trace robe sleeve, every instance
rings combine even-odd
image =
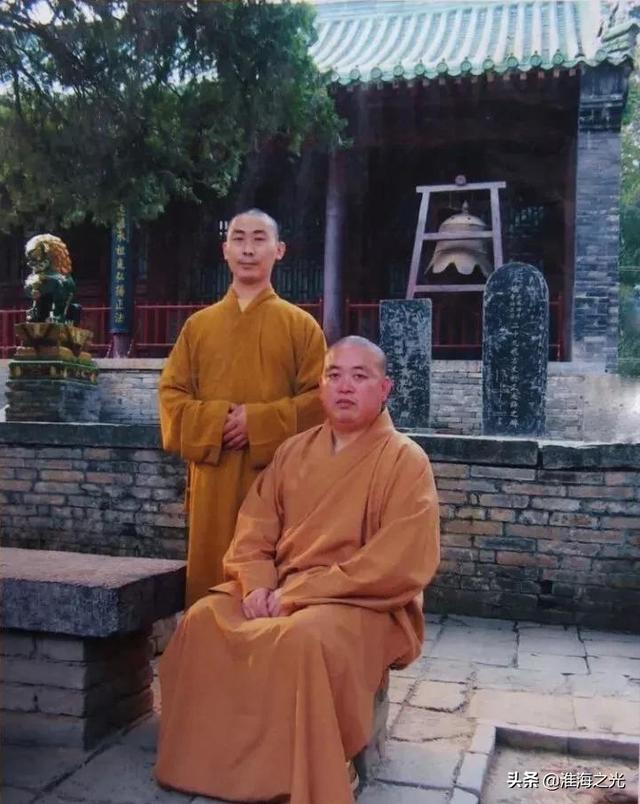
[[[321,328],[313,319],[309,318],[305,323],[305,327],[299,343],[294,344],[297,357],[297,369],[293,384],[292,396],[265,403],[249,403],[245,405],[247,420],[250,462],[253,468],[259,469],[267,466],[272,459],[276,449],[286,439],[322,422],[325,416],[319,399],[318,386],[323,366],[326,344]]]
[[[240,584],[243,598],[257,588],[277,589],[277,573],[275,565],[275,550],[282,526],[282,508],[276,486],[277,459],[256,479],[239,510],[234,537],[223,559],[224,581],[236,581]]]
[[[327,567],[322,567],[294,576],[282,586],[281,597],[282,612],[287,614],[310,605],[330,603],[342,603],[360,606],[382,612],[402,608],[422,592],[435,573],[439,562],[439,508],[433,475],[426,456],[418,456],[414,454],[400,459],[381,514],[381,526],[359,550],[347,560]]]
[[[159,397],[160,419],[163,446],[166,451],[177,453],[187,460],[199,463],[218,464],[222,445],[222,432],[230,405],[228,401],[222,400],[203,401],[196,398],[196,379],[193,368],[189,321],[187,320],[168,358],[161,376],[159,386]]]

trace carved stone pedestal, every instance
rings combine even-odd
[[[17,324],[16,333],[22,343],[16,353],[16,359],[9,361],[9,379],[7,385],[6,421],[93,422],[99,421],[100,397],[97,385],[98,368],[85,348],[91,338],[92,332],[71,325],[51,322]]]
[[[6,410],[6,421],[81,422],[98,422],[100,411],[100,397],[97,384],[86,380],[64,378],[52,379],[44,374],[54,366],[41,363],[39,366],[43,371],[43,378],[39,379],[24,377],[8,380],[7,385],[7,394],[8,406]],[[10,370],[15,368],[10,363]],[[63,364],[59,363],[56,370]]]

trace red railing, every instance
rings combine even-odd
[[[481,359],[482,325],[481,303],[469,303],[462,309],[450,302],[446,305],[438,301],[433,304],[433,325],[432,340],[433,354],[436,359],[451,357],[465,357],[469,359]],[[136,304],[134,312],[135,329],[129,352],[130,357],[163,357],[168,354],[185,320],[194,312],[207,306],[201,303],[179,304],[146,304]],[[379,338],[379,302],[354,302],[348,299],[345,304],[345,329],[348,334],[358,334],[375,341]],[[111,348],[111,337],[108,331],[110,307],[83,307],[81,326],[92,330],[95,337],[90,349],[96,357],[108,356]],[[0,358],[11,357],[16,347],[14,324],[24,320],[24,309],[0,309]],[[550,359],[562,360],[564,356],[563,331],[563,310],[562,297],[558,296],[550,302]],[[323,303],[321,299],[314,303],[301,303],[297,305],[311,314],[322,324]]]
[[[321,297],[317,302],[311,303],[298,303],[297,306],[306,311],[310,313],[321,326],[323,322],[323,300]]]
[[[16,324],[25,320],[24,308],[13,308],[0,310],[0,359],[6,359],[12,355],[17,345],[14,330]]]
[[[100,307],[83,307],[80,326],[93,332],[93,340],[89,348],[92,354],[97,357],[108,356],[111,338],[108,331],[109,312],[110,308],[105,306]],[[0,359],[5,359],[12,356],[18,344],[15,335],[15,325],[25,321],[25,308],[17,308],[13,309],[0,309]]]
[[[379,302],[355,302],[346,298],[344,312],[344,323],[346,335],[359,335],[377,343],[379,336]]]
[[[98,307],[83,307],[80,326],[93,332],[93,340],[90,345],[89,349],[95,357],[108,357],[111,350],[111,336],[109,332],[109,318],[110,308],[106,306],[100,306]]]
[[[432,300],[432,351],[434,359],[445,359],[449,357],[473,359],[482,359],[482,297],[469,298],[469,294],[463,299],[459,294],[456,300],[437,298]],[[379,335],[379,302],[354,302],[347,299],[345,305],[345,326],[347,334],[358,334],[377,342]],[[550,301],[550,317],[549,358],[557,361],[562,360],[564,355],[563,333],[564,329],[562,296],[559,295]]]
[[[200,309],[204,309],[208,305],[200,303],[192,304],[136,304],[135,309],[135,329],[129,352],[130,356],[165,357],[176,340],[182,326],[188,317]]]
[[[145,357],[161,357],[166,356],[173,345],[186,319],[192,314],[208,305],[200,303],[189,303],[185,304],[137,304],[135,308],[135,330],[128,356]],[[309,312],[321,325],[323,312],[322,299],[314,303],[300,303],[296,306]]]
[[[551,299],[549,304],[550,308],[549,312],[550,318],[549,347],[551,354],[556,361],[560,361],[564,359],[565,354],[564,345],[564,311],[562,294],[559,294],[555,299]]]

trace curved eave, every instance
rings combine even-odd
[[[480,65],[472,65],[467,61],[452,65],[442,62],[434,68],[419,63],[410,69],[401,64],[389,69],[374,67],[364,77],[356,68],[347,73],[340,73],[331,69],[324,71],[329,84],[345,86],[349,85],[391,83],[400,81],[429,80],[441,78],[457,78],[494,73],[500,75],[507,73],[527,73],[533,71],[552,72],[558,70],[568,70],[583,67],[596,67],[605,63],[614,66],[620,66],[626,63],[633,67],[633,58],[626,52],[619,55],[598,51],[593,58],[579,57],[568,59],[558,52],[551,61],[533,58],[521,63],[514,56],[501,64],[495,64],[489,60]]]

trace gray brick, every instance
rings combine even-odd
[[[38,710],[38,703],[37,688],[32,686],[18,683],[4,683],[2,689],[2,709],[12,711],[32,712]]]
[[[5,712],[3,716],[3,730],[5,739],[9,744],[61,746],[82,748],[93,744],[106,733],[109,727],[108,719],[90,721],[86,719],[60,715],[50,715],[41,713]]]
[[[466,791],[479,796],[481,792],[485,777],[487,773],[489,761],[489,755],[482,753],[476,754],[467,752],[464,757],[462,765],[456,779],[456,786]]]
[[[35,653],[35,639],[32,634],[19,631],[3,631],[0,640],[0,654],[4,656],[8,656],[29,657]]]
[[[70,689],[86,689],[102,681],[106,673],[105,665],[101,663],[81,664],[74,664],[59,662],[39,661],[35,659],[29,659],[13,657],[7,657],[2,663],[1,669],[3,680],[10,683],[20,683],[36,685],[47,685]]]

